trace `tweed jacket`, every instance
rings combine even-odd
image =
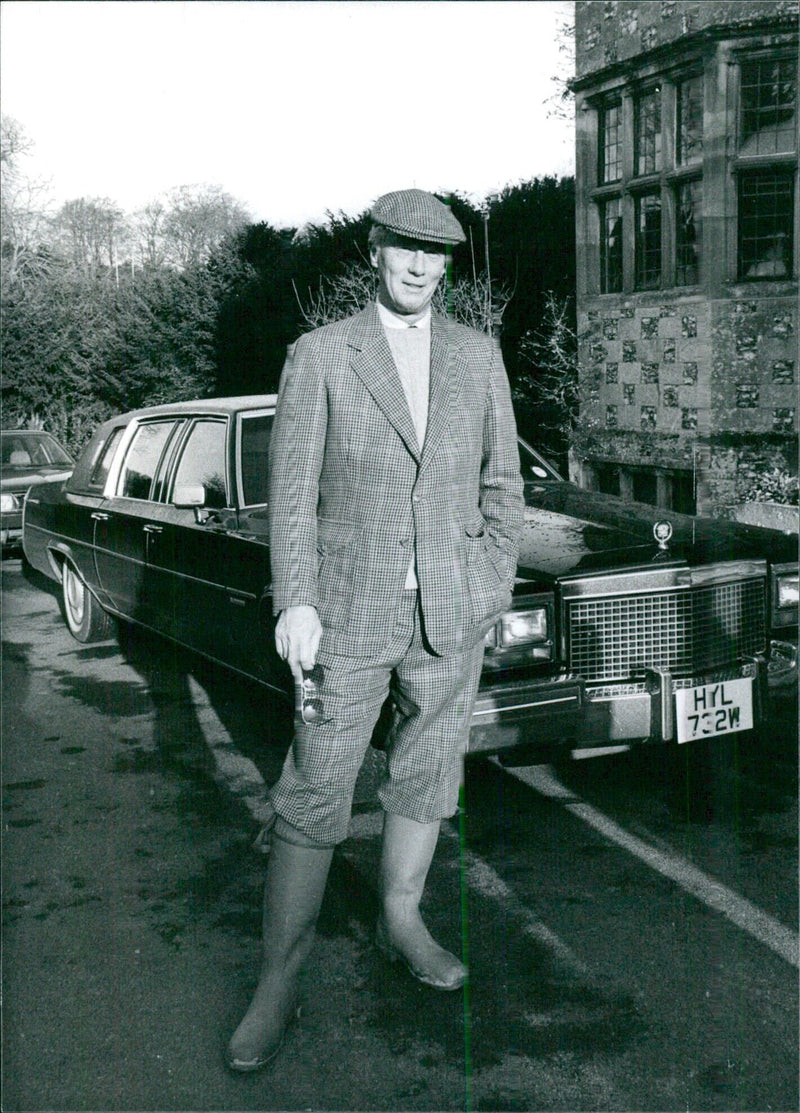
[[[275,613],[294,603],[317,606],[326,644],[345,656],[370,656],[389,642],[412,554],[415,560],[425,631],[432,649],[439,654],[457,651],[474,642],[510,603],[522,523],[522,483],[509,385],[498,345],[484,334],[432,315],[429,411],[425,443],[420,451],[405,395],[374,303],[362,312],[302,336],[289,350],[283,371],[270,447],[270,541]]]

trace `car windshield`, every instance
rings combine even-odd
[[[537,452],[523,439],[519,437],[519,449],[521,473],[524,481],[539,481],[546,480],[563,482],[562,478],[556,470]]]
[[[34,434],[22,431],[2,435],[2,465],[10,467],[35,467],[53,464],[70,466],[74,463],[71,458],[61,447],[55,439],[46,433]]]

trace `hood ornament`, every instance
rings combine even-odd
[[[673,527],[670,521],[666,520],[658,520],[653,527],[653,535],[657,543],[660,550],[664,552],[668,551],[669,542],[673,534]]]

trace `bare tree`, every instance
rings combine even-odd
[[[146,266],[155,268],[164,265],[166,254],[164,239],[164,227],[166,216],[166,207],[161,200],[153,200],[135,213],[133,219],[133,233],[135,246],[138,250],[140,261]]]
[[[21,162],[33,147],[32,141],[27,137],[21,124],[11,117],[4,115],[0,118],[0,207],[2,213],[2,288],[4,292],[16,283],[23,281],[43,261],[38,253],[49,232],[49,219],[46,209],[47,182],[25,175]]]
[[[565,453],[569,447],[577,443],[597,424],[596,407],[599,385],[595,377],[596,372],[582,366],[578,353],[578,336],[573,323],[573,309],[570,299],[559,299],[551,291],[546,296],[545,310],[539,327],[528,331],[519,342],[518,352],[521,364],[527,364],[530,370],[515,380],[511,391],[516,405],[536,416],[537,425],[545,441],[550,440],[554,450]]]
[[[239,230],[249,222],[249,215],[243,206],[218,186],[204,185],[200,186],[181,186],[167,195],[165,213],[160,227],[166,259],[182,269],[207,262],[212,252],[226,237]]]
[[[63,203],[56,218],[56,227],[61,236],[65,250],[74,265],[96,272],[105,267],[112,268],[118,262],[120,247],[129,238],[123,212],[108,198],[80,198]]]
[[[19,156],[29,153],[33,146],[32,142],[27,136],[21,124],[13,117],[3,114],[0,118],[0,162],[4,171],[13,176],[19,172]]]
[[[375,299],[377,288],[377,273],[366,263],[349,264],[342,273],[333,277],[321,276],[317,292],[309,291],[307,301],[304,305],[295,285],[295,291],[304,326],[309,330],[317,328],[357,312]]]
[[[439,311],[461,323],[490,334],[500,331],[504,312],[512,296],[510,291],[506,286],[493,283],[486,271],[477,273],[472,279],[461,278],[450,284],[442,283],[435,294],[434,305]]]
[[[571,84],[575,70],[575,27],[574,4],[561,4],[564,11],[563,16],[558,20],[556,28],[556,38],[557,52],[555,72],[551,78],[554,87],[552,93],[544,102],[547,106],[549,116],[570,122],[573,117],[573,96]]]
[[[295,287],[295,291],[304,324],[310,330],[359,311],[376,298],[377,280],[376,271],[365,262],[348,265],[338,276],[321,277],[318,290],[309,293],[305,305]],[[499,327],[510,295],[506,287],[493,287],[485,273],[479,273],[472,280],[461,278],[452,283],[442,282],[436,292],[433,304],[437,311],[473,328],[489,333]]]

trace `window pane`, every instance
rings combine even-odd
[[[175,422],[158,422],[140,426],[129,448],[124,462],[120,479],[119,490],[121,496],[138,499],[148,499],[153,478],[160,456]]]
[[[613,495],[620,495],[620,489],[619,468],[615,465],[607,464],[595,465],[595,470],[597,482],[597,489],[602,493]]]
[[[741,64],[741,125],[740,154],[744,156],[792,151],[795,147],[796,59],[783,58],[779,59],[761,59]]]
[[[89,480],[89,487],[102,489],[105,485],[118,442],[124,430],[123,425],[113,429],[92,469]]]
[[[661,281],[661,200],[659,195],[652,194],[639,197],[636,202],[636,242],[635,247],[636,269],[636,286],[640,289],[658,288]]]
[[[680,513],[693,514],[697,513],[694,479],[692,472],[684,471],[675,474],[672,479],[672,509]]]
[[[676,285],[690,285],[698,283],[700,276],[702,184],[699,180],[683,185],[678,189],[676,211]]]
[[[641,96],[636,103],[636,173],[640,175],[658,172],[661,168],[661,101],[660,90],[655,90]]]
[[[646,503],[655,506],[657,505],[657,480],[654,472],[642,471],[634,471],[632,474],[632,496],[635,501]]]
[[[793,175],[791,171],[769,171],[741,175],[739,185],[739,274],[741,278],[782,278],[792,276],[793,188]]]
[[[677,93],[677,144],[676,155],[678,164],[683,164],[700,159],[702,155],[703,139],[703,79],[701,75],[684,81],[679,85]]]
[[[622,176],[621,143],[621,104],[614,104],[600,110],[599,147],[600,160],[599,179],[601,184],[619,180]]]
[[[601,293],[622,292],[622,227],[621,200],[618,198],[607,201],[601,208]]]
[[[267,504],[268,499],[268,461],[269,443],[273,419],[271,415],[261,414],[243,417],[241,423],[241,460],[240,471],[243,501],[244,506]]]
[[[202,485],[206,491],[205,506],[212,508],[220,508],[228,505],[225,476],[226,472],[225,460],[226,424],[222,421],[198,421],[193,427],[185,444],[174,480],[173,491],[179,486]]]
[[[74,461],[48,433],[32,434],[17,430],[12,437],[4,433],[2,439],[2,461],[4,465],[19,466],[44,466],[49,464],[72,465]]]

